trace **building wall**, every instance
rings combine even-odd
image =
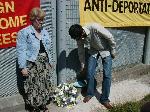
[[[63,36],[64,41],[66,42],[65,45],[64,50],[65,54],[63,58],[63,59],[65,58],[66,59],[61,62],[65,61],[65,66],[61,67],[61,71],[58,67],[57,69],[57,65],[59,62],[59,57],[61,60],[60,56],[58,56],[57,52],[57,48],[61,46],[57,45],[56,39],[57,35],[57,30],[56,26],[57,26],[56,20],[58,17],[56,18],[57,9],[56,6],[56,1],[58,0],[41,0],[41,8],[46,11],[46,17],[45,21],[44,26],[48,31],[50,35],[52,38],[52,44],[51,49],[53,52],[53,61],[56,66],[54,71],[52,74],[53,77],[52,80],[54,84],[57,84],[57,78],[58,80],[60,73],[59,75],[60,70],[64,75],[61,80],[64,80],[64,82],[70,82],[74,80],[76,80],[76,75],[79,73],[80,65],[78,58],[77,51],[77,46],[75,41],[71,39],[68,33],[68,29],[72,24],[79,23],[79,0],[66,0],[65,10],[66,12],[65,17],[67,18],[64,18],[66,23],[65,30],[65,36]],[[113,34],[115,39],[117,43],[117,55],[116,59],[113,60],[113,68],[116,69],[133,64],[137,64],[142,63],[143,53],[144,43],[146,31],[146,28],[142,27],[127,27],[125,28],[108,28],[109,31]],[[1,49],[0,50],[0,98],[13,95],[18,93],[19,92],[19,88],[22,87],[22,83],[23,79],[18,72],[16,60],[16,51],[15,47],[11,47],[13,48]],[[102,69],[101,60],[99,60],[99,64],[97,69],[100,70]]]

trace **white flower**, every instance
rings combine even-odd
[[[65,91],[68,91],[69,89],[66,85],[64,88]]]
[[[59,83],[58,88],[62,86],[62,84],[60,84]]]
[[[76,88],[75,90],[74,88],[72,91],[72,94],[76,94],[77,92]]]
[[[66,98],[63,98],[63,101],[66,101]]]
[[[60,91],[58,95],[63,95],[63,91]]]
[[[77,89],[71,84],[63,83],[65,84],[61,84],[58,86],[57,87],[55,91],[55,95],[54,93],[53,98],[54,103],[58,104],[56,105],[60,107],[61,106],[62,107],[72,105],[72,106],[77,104],[77,100],[76,102],[77,98],[78,95],[77,94]]]
[[[60,107],[60,104],[58,104],[58,107]]]
[[[75,100],[75,98],[73,97],[71,97],[70,102],[74,102]]]

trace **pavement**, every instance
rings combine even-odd
[[[150,94],[150,66],[146,66],[140,65],[127,69],[129,70],[124,70],[120,72],[113,73],[113,80],[111,88],[110,99],[112,105],[116,105],[119,103],[124,103],[130,101],[137,101],[143,98],[144,98],[145,95]],[[84,103],[83,100],[84,97],[83,94],[79,94],[78,100],[78,104],[72,107],[64,107],[64,108],[56,106],[55,104],[51,103],[46,107],[48,107],[50,112],[107,112],[107,110],[104,106],[100,104],[98,100],[100,96],[101,92],[101,83],[99,83],[97,90],[94,97],[87,103]],[[18,94],[16,95],[0,99],[0,112],[29,112],[25,110],[24,102],[21,95]],[[96,78],[100,79],[102,77],[98,77],[101,75],[97,75],[99,76]],[[81,91],[81,89],[79,89],[77,90]]]
[[[111,103],[112,105],[116,105],[120,103],[124,103],[130,101],[137,101],[143,98],[144,98],[145,95],[150,94],[150,74],[146,74],[148,75],[144,75],[140,78],[136,79],[130,79],[112,83],[111,91],[110,96]],[[52,104],[51,103],[48,107],[50,111],[51,112],[97,112],[99,109],[99,112],[106,112],[107,110],[104,106],[100,104],[98,100],[100,96],[101,91],[101,87],[100,87],[96,89],[99,91],[97,92],[96,92],[94,97],[87,103],[84,103],[83,100],[84,97],[80,94],[78,100],[78,104],[71,108],[65,107],[67,108],[64,108],[58,107]]]

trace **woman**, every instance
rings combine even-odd
[[[51,45],[51,40],[50,40],[48,32],[42,27],[42,24],[45,16],[45,12],[39,8],[33,8],[30,13],[29,18],[30,16],[31,25],[28,26],[22,29],[18,32],[17,40],[17,44],[16,49],[17,49],[18,61],[19,67],[21,70],[22,75],[26,77],[26,79],[24,83],[25,97],[25,103],[31,106],[33,112],[37,112],[41,110],[42,108],[43,112],[48,112],[48,109],[46,108],[46,104],[49,98],[50,94],[51,92],[52,94],[52,86],[50,83],[49,78],[50,80],[49,74],[49,70],[52,70],[52,64],[51,49],[50,51]]]

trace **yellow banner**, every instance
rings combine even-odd
[[[138,26],[150,26],[150,0],[79,0],[80,2],[80,21],[81,25],[86,25],[84,24],[96,22],[101,24],[105,27],[119,27]]]

